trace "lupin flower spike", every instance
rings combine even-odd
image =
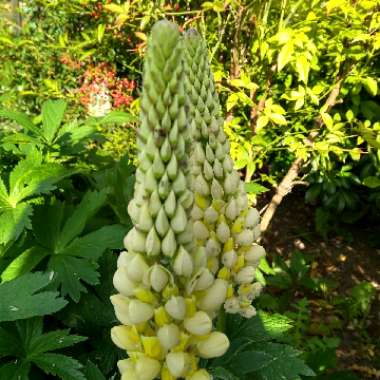
[[[229,340],[223,332],[216,331],[213,321],[220,309],[250,317],[255,314],[251,302],[261,291],[259,284],[254,282],[255,269],[265,252],[262,247],[252,244],[258,237],[259,216],[256,210],[249,209],[244,188],[230,158],[228,142],[223,131],[219,104],[207,58],[207,50],[204,43],[194,30],[181,35],[176,25],[165,20],[156,23],[152,30],[145,59],[141,104],[140,127],[137,135],[138,159],[134,196],[127,209],[134,226],[124,239],[125,251],[120,254],[114,278],[114,286],[119,293],[110,297],[121,325],[111,330],[111,338],[117,346],[127,351],[129,358],[118,362],[122,380],[184,379],[189,380],[209,380],[211,376],[206,369],[199,368],[199,358],[209,359],[224,355],[229,346]]]

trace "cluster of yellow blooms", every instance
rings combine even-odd
[[[163,20],[153,27],[145,60],[143,90],[141,101],[141,123],[138,134],[139,161],[133,198],[127,209],[135,227],[126,236],[124,242],[126,250],[120,254],[113,284],[119,293],[111,297],[117,319],[123,324],[112,329],[111,338],[117,346],[127,351],[129,358],[117,362],[123,380],[183,379],[192,380],[208,380],[212,377],[206,370],[199,368],[199,358],[209,359],[221,356],[229,349],[229,340],[225,334],[215,329],[213,321],[222,307],[229,313],[239,313],[248,318],[256,314],[251,302],[261,292],[261,286],[254,282],[256,268],[264,252],[263,248],[253,243],[259,236],[259,216],[256,210],[249,208],[243,185],[229,155],[229,145],[222,128],[217,97],[207,59],[207,52],[202,40],[193,30],[182,36],[176,25]]]

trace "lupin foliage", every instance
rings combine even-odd
[[[143,88],[141,103],[141,124],[138,134],[139,164],[137,169],[134,197],[128,208],[134,227],[123,240],[127,251],[121,253],[114,279],[114,284],[119,293],[111,297],[117,318],[123,324],[113,328],[111,333],[114,343],[127,351],[129,358],[117,363],[123,380],[144,380],[185,378],[191,380],[206,380],[212,378],[205,369],[199,369],[199,358],[211,358],[222,356],[229,347],[229,340],[223,332],[216,331],[213,321],[221,309],[248,317],[256,314],[251,302],[261,292],[261,286],[254,282],[255,269],[264,253],[263,247],[253,244],[259,233],[259,216],[256,210],[249,209],[244,187],[229,155],[229,145],[223,130],[220,108],[208,62],[206,45],[193,29],[182,36],[174,24],[163,20],[153,27],[145,60]]]

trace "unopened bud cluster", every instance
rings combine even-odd
[[[265,253],[261,246],[253,244],[259,234],[259,216],[256,210],[248,208],[245,191],[229,155],[229,148],[219,115],[219,106],[207,60],[207,53],[201,40],[193,31],[182,37],[176,25],[163,20],[153,27],[145,60],[143,90],[141,101],[141,123],[138,134],[139,161],[133,199],[127,208],[134,226],[124,239],[125,251],[120,254],[113,284],[119,293],[111,297],[116,316],[122,325],[112,328],[111,337],[117,346],[127,351],[129,358],[119,361],[118,366],[124,380],[182,379],[193,380],[207,380],[212,378],[206,370],[199,368],[199,358],[209,359],[224,355],[230,345],[226,334],[215,330],[213,321],[220,309],[250,317],[256,313],[250,303],[261,291],[260,285],[254,282],[255,270],[260,259]]]

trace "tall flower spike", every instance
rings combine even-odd
[[[160,21],[153,27],[146,54],[141,101],[140,127],[137,135],[138,163],[133,199],[128,207],[134,226],[123,241],[127,252],[121,253],[114,279],[114,284],[119,293],[111,297],[116,316],[122,325],[113,329],[111,336],[115,344],[127,351],[129,359],[120,361],[118,366],[124,379],[143,380],[184,378],[188,379],[209,378],[207,371],[198,369],[199,357],[211,358],[223,355],[229,347],[228,338],[220,332],[216,333],[211,318],[226,300],[228,283],[223,277],[215,280],[213,274],[220,268],[216,257],[212,268],[208,268],[204,247],[193,244],[193,234],[202,229],[215,238],[203,221],[197,230],[190,216],[195,201],[203,209],[202,200],[194,198],[191,181],[193,177],[190,172],[190,122],[193,118],[194,109],[186,112],[185,108],[189,106],[185,90],[185,74],[184,43],[177,26],[167,21]],[[208,168],[208,178],[201,172],[200,185],[204,194],[216,193],[222,198],[221,187],[210,184],[211,169]],[[202,114],[204,119],[204,135],[208,133],[209,117]],[[214,151],[207,152],[202,154],[207,160],[215,155]]]
[[[192,183],[195,202],[191,215],[194,223],[194,237],[199,247],[205,247],[208,267],[218,278],[228,284],[228,288],[224,305],[225,310],[230,313],[238,313],[245,317],[249,318],[255,315],[255,309],[251,304],[253,299],[260,294],[261,285],[255,281],[255,272],[260,260],[266,254],[262,247],[253,243],[260,237],[259,214],[256,209],[248,207],[246,192],[237,172],[233,168],[233,163],[229,153],[229,144],[223,129],[223,120],[220,116],[220,106],[207,56],[206,44],[195,30],[189,30],[184,37],[187,101],[193,141],[193,149],[191,153]]]

